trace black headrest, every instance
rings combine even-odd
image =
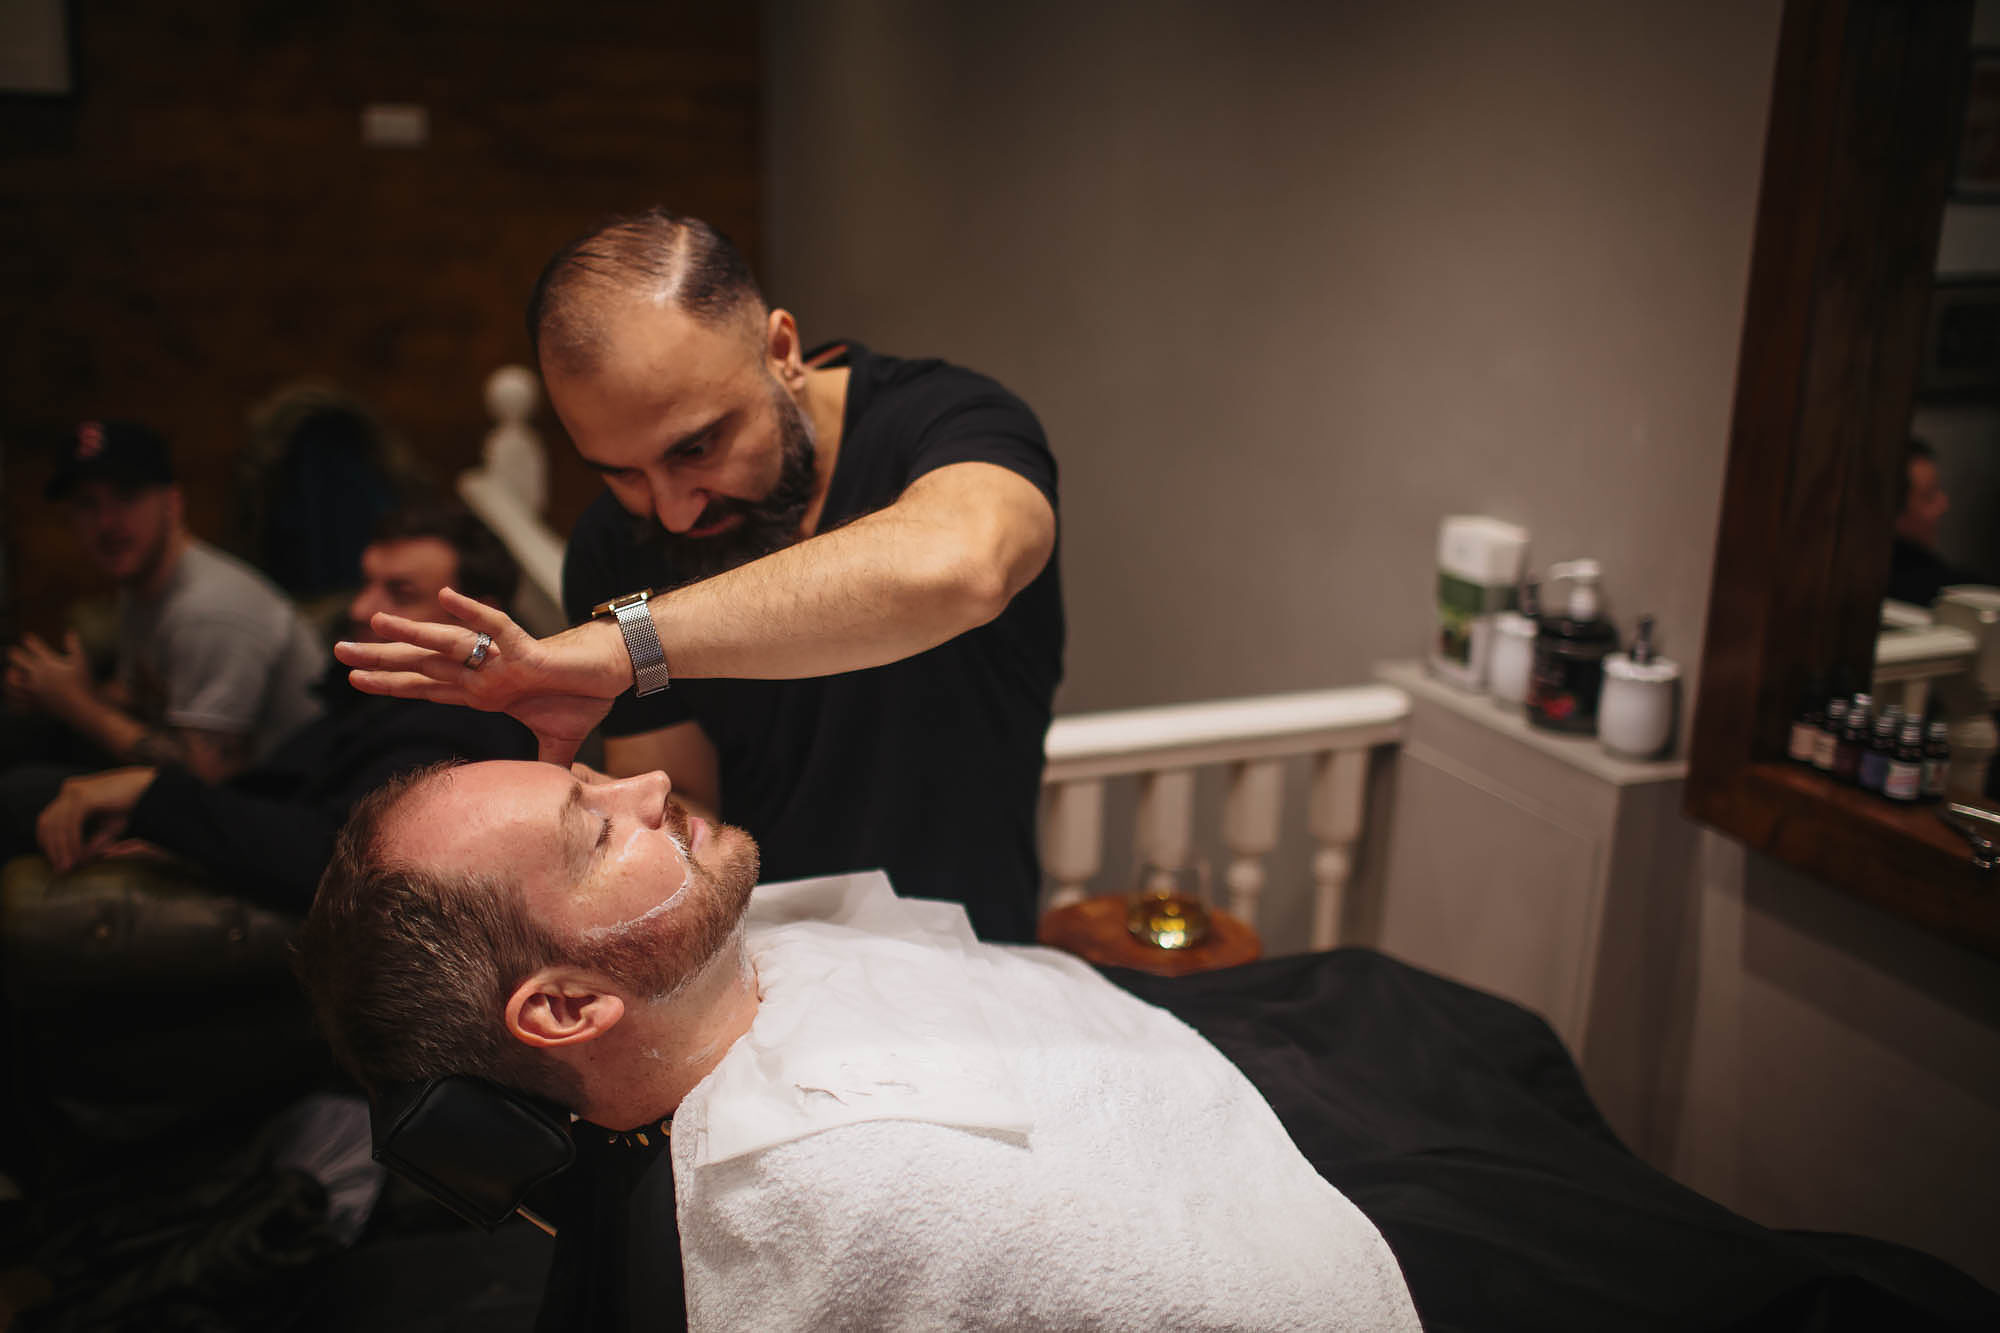
[[[491,1231],[511,1216],[531,1189],[569,1168],[575,1156],[568,1113],[551,1104],[471,1075],[451,1075],[389,1089],[370,1104],[374,1157],[467,1220]]]

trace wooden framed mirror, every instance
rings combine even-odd
[[[2000,956],[2000,873],[1975,870],[1967,843],[1928,808],[1896,806],[1786,760],[1788,725],[1809,680],[1838,670],[1859,683],[1870,680],[1942,220],[1951,181],[1970,64],[1972,0],[1789,0],[1783,17],[1691,754],[1686,813],[1766,854],[1975,948]]]

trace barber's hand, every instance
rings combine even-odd
[[[362,692],[460,705],[508,713],[536,733],[541,760],[568,765],[585,738],[609,710],[611,701],[631,685],[631,669],[622,639],[614,627],[596,620],[539,641],[498,610],[446,588],[438,600],[461,626],[411,620],[381,611],[371,618],[372,629],[390,642],[370,644],[344,641],[335,645],[335,658],[354,669],[349,680]],[[481,631],[493,640],[483,663],[477,668],[466,665]]]
[[[157,771],[150,767],[129,767],[70,778],[63,782],[55,799],[43,810],[37,821],[37,842],[57,872],[66,872],[101,854],[121,838],[129,812],[153,781]]]
[[[27,703],[57,717],[69,717],[78,702],[90,697],[91,685],[87,661],[76,633],[72,631],[67,635],[64,652],[55,650],[38,636],[31,633],[9,651],[6,684],[10,700]]]

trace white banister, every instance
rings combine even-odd
[[[1321,754],[1316,763],[1309,801],[1308,828],[1318,846],[1314,857],[1315,903],[1311,939],[1314,949],[1330,949],[1338,943],[1347,887],[1353,870],[1353,848],[1359,837],[1365,802],[1367,754],[1359,749],[1337,749]]]
[[[1283,760],[1269,759],[1232,764],[1223,813],[1223,840],[1232,856],[1224,878],[1230,912],[1246,922],[1255,922],[1267,873],[1262,859],[1277,848],[1282,800]]]
[[[1229,911],[1254,925],[1267,881],[1264,860],[1277,845],[1283,794],[1283,760],[1312,755],[1315,766],[1308,801],[1309,830],[1315,841],[1312,947],[1335,945],[1364,814],[1368,752],[1375,746],[1400,740],[1409,699],[1393,687],[1372,685],[1347,688],[1060,717],[1050,727],[1046,750],[1043,853],[1053,884],[1049,906],[1064,906],[1086,895],[1088,882],[1102,866],[1102,782],[1113,777],[1135,777],[1142,784],[1134,838],[1139,861],[1161,885],[1188,866],[1192,848],[1191,811],[1195,770],[1205,765],[1230,765],[1221,836],[1232,857],[1224,877]]]
[[[1149,891],[1168,894],[1178,890],[1183,871],[1188,867],[1191,853],[1194,774],[1190,768],[1148,772],[1141,777],[1140,799],[1135,824],[1135,853]]]
[[[1099,873],[1102,861],[1103,782],[1081,780],[1045,786],[1043,805],[1043,864],[1055,884],[1048,903],[1052,907],[1064,907],[1085,897],[1089,881]]]

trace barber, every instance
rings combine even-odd
[[[1058,574],[1056,467],[1034,413],[995,381],[940,361],[883,357],[852,341],[808,352],[790,312],[767,307],[743,258],[706,223],[657,211],[608,223],[556,254],[537,282],[527,319],[550,400],[580,455],[607,483],[572,533],[564,569],[565,603],[576,628],[538,642],[498,612],[459,599],[449,604],[464,629],[378,621],[393,644],[341,646],[358,688],[508,711],[538,732],[543,758],[565,763],[600,722],[612,777],[666,769],[681,800],[751,832],[763,846],[765,880],[883,867],[902,894],[960,900],[986,939],[1031,940],[1040,880],[1034,833],[1045,737],[1061,667],[1064,626]]]

